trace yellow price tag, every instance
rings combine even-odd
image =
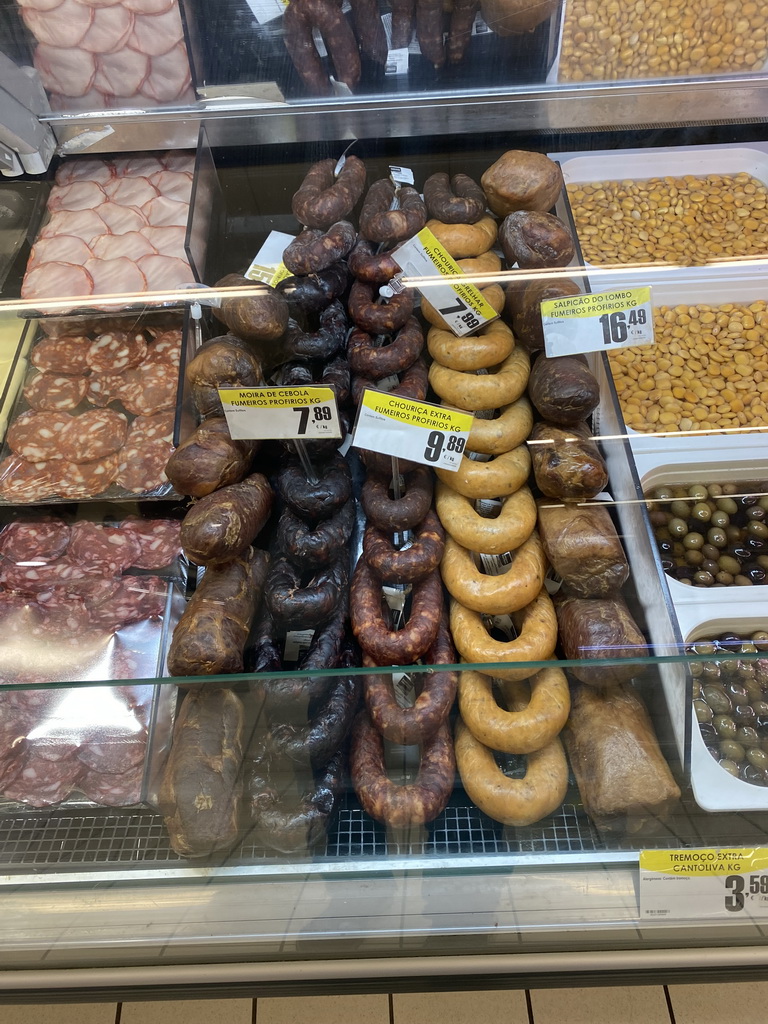
[[[234,439],[294,439],[339,438],[341,433],[335,394],[331,388],[318,386],[301,387],[267,387],[228,389],[218,389],[231,435]]]
[[[739,915],[745,918],[763,918],[768,916],[768,848],[753,848],[720,847],[713,848],[640,851],[639,859],[640,918],[647,920],[681,920],[714,917],[732,918]]]

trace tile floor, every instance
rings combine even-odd
[[[739,984],[737,995],[733,985],[619,987],[519,991],[509,990],[389,995],[268,998],[78,1004],[57,1006],[53,1015],[50,1005],[0,1005],[0,1024],[92,1024],[474,1024],[478,1021],[493,1021],[497,1024],[719,1024],[731,1018],[735,1005],[741,1021],[764,1022],[768,1003],[768,982]]]

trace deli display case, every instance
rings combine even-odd
[[[0,1000],[411,990],[761,977],[768,961],[768,361],[768,19],[759,4],[574,0],[386,3],[319,0],[103,0],[17,0],[0,10],[0,430]]]

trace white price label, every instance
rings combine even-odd
[[[261,281],[273,287],[286,278],[291,276],[291,272],[286,268],[282,261],[282,256],[285,249],[295,240],[295,236],[283,232],[271,231],[244,275],[248,279]]]
[[[371,389],[365,389],[360,402],[352,440],[354,446],[453,471],[458,471],[474,417],[469,414]]]
[[[472,26],[471,35],[473,36],[490,34],[491,30],[479,12],[475,17]]]
[[[560,356],[600,350],[652,344],[654,340],[651,290],[648,286],[564,297],[541,302],[541,314],[547,356]]]
[[[315,630],[311,629],[304,630],[288,630],[285,636],[284,651],[284,658],[286,662],[298,662],[303,655],[310,649]]]
[[[288,0],[246,0],[246,1],[256,20],[260,24],[265,24],[283,15],[288,4]]]
[[[409,66],[409,51],[407,47],[392,49],[388,50],[385,66],[385,77],[394,76],[407,74]]]
[[[707,849],[653,850],[641,851],[639,865],[639,885],[640,917],[644,920],[683,920],[709,918],[743,919],[768,917],[768,848],[722,848]]]
[[[415,286],[441,316],[450,330],[458,336],[466,336],[493,320],[497,319],[499,315],[486,300],[475,285],[461,280],[464,272],[428,228],[424,228],[417,235],[400,245],[393,253],[394,261],[411,280],[405,282],[406,286]],[[418,279],[432,278],[420,284]]]
[[[301,387],[267,387],[218,389],[230,433],[233,439],[293,439],[342,438],[335,393],[330,388],[315,386]]]
[[[391,178],[396,185],[406,185],[413,186],[415,182],[414,173],[410,168],[393,165],[389,165],[389,169]]]

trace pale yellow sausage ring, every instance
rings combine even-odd
[[[458,471],[452,471],[441,468],[434,469],[438,478],[463,495],[471,499],[505,497],[519,490],[527,480],[530,472],[531,460],[527,445],[521,444],[517,448],[499,455],[486,463],[463,456]]]
[[[462,372],[470,372],[499,365],[508,358],[515,346],[514,336],[510,328],[501,320],[495,320],[469,338],[459,338],[452,331],[433,326],[428,330],[427,343],[429,352],[433,359],[444,367]]]
[[[447,533],[463,546],[471,550],[491,554],[500,554],[517,549],[531,534],[536,524],[537,512],[533,497],[528,487],[524,486],[503,500],[499,517],[486,519],[477,512],[471,499],[459,493],[445,483],[438,482],[436,486],[436,511]]]
[[[529,435],[533,426],[533,410],[527,398],[523,395],[515,402],[501,409],[499,417],[494,419],[474,418],[467,443],[467,449],[473,452],[497,455],[509,450],[521,444]]]
[[[538,533],[534,531],[528,539],[514,554],[512,562],[506,572],[498,575],[483,574],[477,567],[469,550],[459,544],[449,535],[446,539],[441,566],[442,579],[450,594],[464,607],[487,615],[499,615],[511,613],[529,605],[539,593],[543,585],[547,569],[547,562]]]
[[[529,356],[523,348],[515,348],[495,373],[483,374],[464,373],[433,363],[429,370],[429,384],[445,403],[467,411],[478,411],[493,410],[514,403],[524,392],[528,381],[530,366]]]
[[[487,214],[473,224],[451,224],[432,219],[428,220],[426,226],[454,259],[469,257],[480,257],[493,247],[498,235],[498,226],[493,216]]]

